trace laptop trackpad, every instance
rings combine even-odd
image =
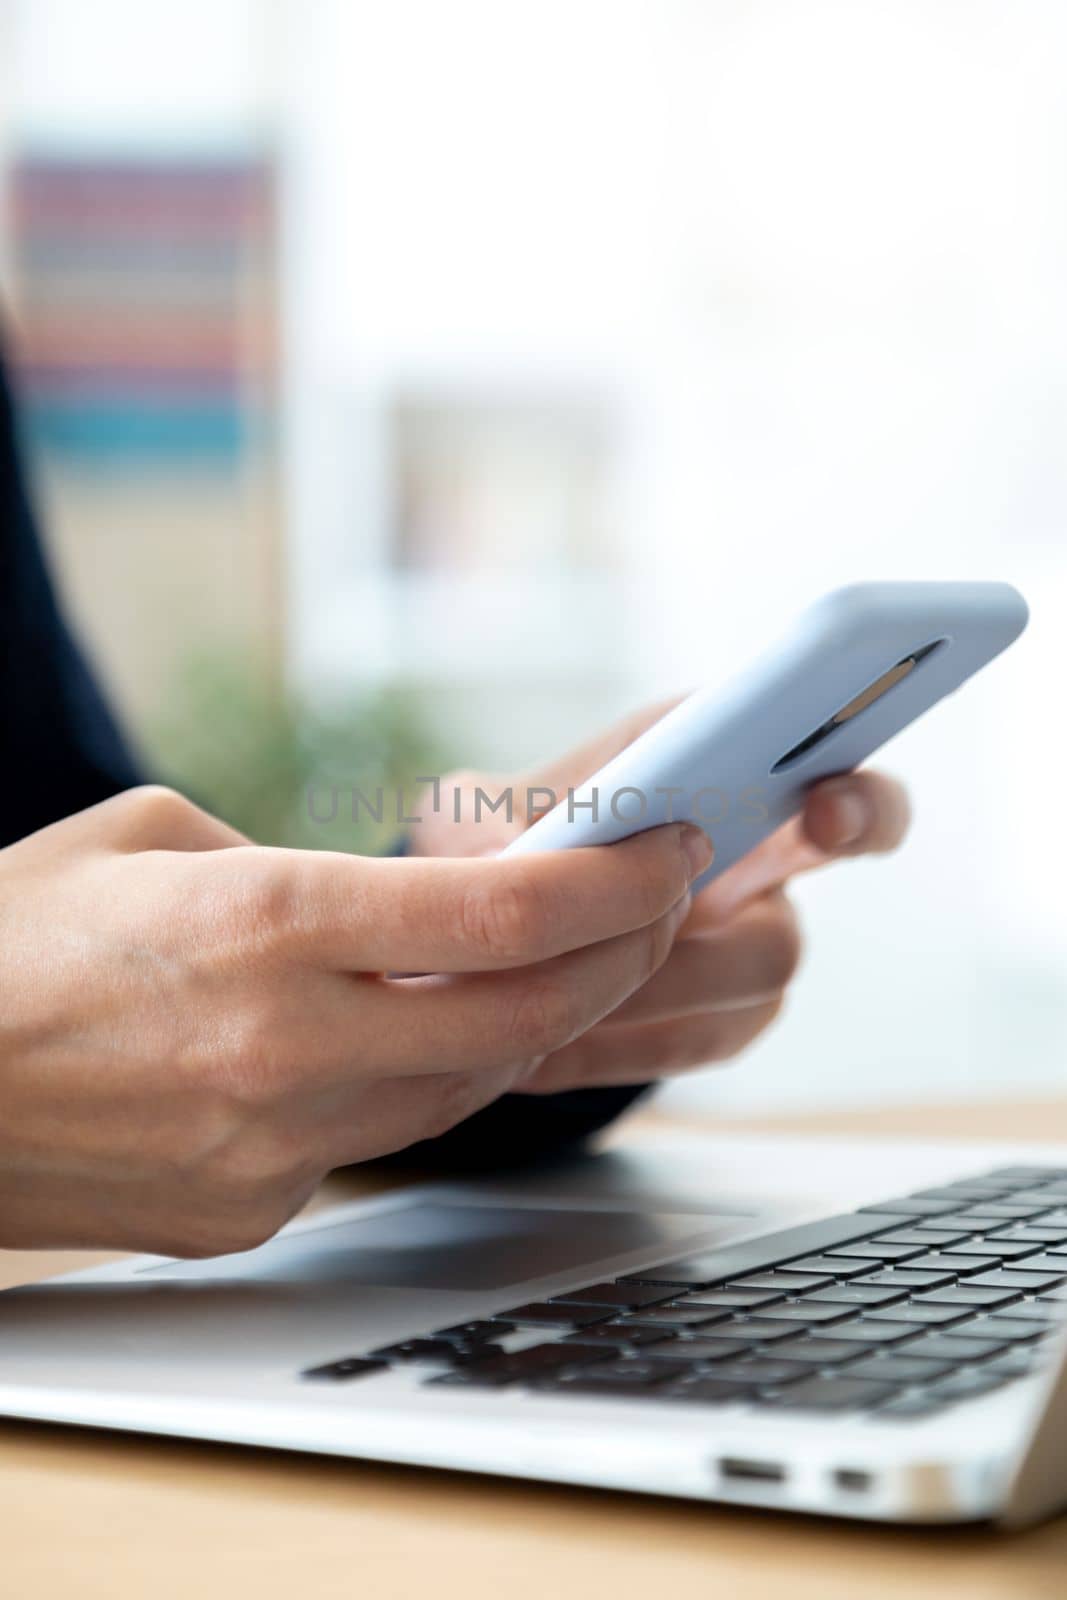
[[[738,1233],[739,1217],[723,1218],[718,1229],[712,1217],[433,1202],[416,1202],[275,1239],[252,1251],[205,1261],[182,1262],[144,1269],[140,1276],[166,1280],[363,1285],[379,1287],[455,1290],[492,1290],[596,1263],[637,1250],[676,1253],[686,1244],[707,1243]]]

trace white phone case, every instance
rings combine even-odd
[[[699,690],[681,703],[510,844],[505,855],[609,843],[669,821],[691,821],[703,826],[715,845],[716,858],[698,886],[725,870],[801,809],[805,794],[818,779],[850,770],[1005,649],[1024,629],[1029,614],[1023,597],[1008,584],[971,582],[895,582],[854,585],[830,593],[803,615],[789,637],[722,688]],[[865,705],[861,698],[896,667],[900,678]]]

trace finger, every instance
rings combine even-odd
[[[357,971],[470,972],[526,966],[651,925],[677,904],[710,856],[700,829],[672,824],[611,846],[499,859],[375,860],[325,852],[257,851],[234,865],[234,887],[271,905],[287,948],[314,963]]]
[[[886,853],[898,847],[906,833],[910,818],[910,806],[906,792],[900,784],[886,776],[875,772],[858,772],[816,785],[808,796],[801,822],[806,839],[826,858],[867,853]]]
[[[651,926],[529,968],[490,973],[393,979],[370,974],[328,973],[309,968],[277,973],[268,1001],[255,989],[250,1006],[235,1004],[217,1027],[209,1015],[204,1047],[224,1075],[228,1092],[254,1100],[289,1098],[299,1107],[380,1080],[428,1078],[444,1074],[523,1070],[595,1025],[660,968],[689,909],[688,897]]]
[[[839,857],[886,852],[897,847],[906,832],[910,811],[905,791],[893,780],[879,773],[862,771],[827,780],[811,789],[802,814],[791,820],[713,882],[700,898],[706,905],[706,915],[720,922],[734,914],[741,904],[804,873],[824,866]]]
[[[662,966],[689,907],[684,899],[667,915],[645,928],[564,955],[534,967],[502,972],[381,981],[383,1032],[382,1055],[390,1075],[432,1071],[475,1070],[510,1062],[528,1063],[564,1047],[613,1011]]]
[[[776,893],[761,897],[744,908],[725,926],[700,933],[696,905],[662,969],[607,1020],[605,1027],[663,1020],[709,1011],[741,1009],[776,998],[794,976],[800,957],[801,943],[795,912],[784,895]]]
[[[749,1046],[777,1017],[783,1001],[779,998],[740,1010],[677,1018],[669,1022],[636,1024],[626,1028],[602,1025],[548,1058],[517,1086],[517,1092],[528,1094],[549,1094],[573,1089],[644,1083],[729,1059]]]

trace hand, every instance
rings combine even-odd
[[[118,1247],[194,1256],[252,1248],[294,1214],[327,1171],[439,1134],[513,1086],[617,1008],[661,967],[689,907],[688,885],[711,858],[700,831],[674,824],[614,848],[504,862],[384,860],[257,847],[171,791],[139,789],[51,826],[0,852],[0,1244],[18,1247]]]
[[[526,1093],[643,1082],[731,1058],[752,1043],[777,1017],[802,953],[797,918],[784,890],[794,876],[845,857],[893,851],[905,835],[910,810],[901,786],[878,774],[863,771],[825,781],[812,789],[803,812],[699,893],[665,966],[618,1009],[537,1066],[517,1088]],[[481,854],[499,851],[528,821],[485,811],[475,823],[473,799],[476,786],[494,797],[510,784],[518,797],[539,786],[561,795],[582,783],[675,704],[667,701],[641,712],[547,769],[513,778],[460,772],[442,781],[441,791],[449,801],[434,814],[426,796],[416,810],[426,818],[413,832],[414,849],[426,855]],[[452,787],[463,790],[462,823],[453,823]]]

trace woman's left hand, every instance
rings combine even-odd
[[[810,791],[803,812],[716,879],[696,897],[664,967],[614,1013],[535,1066],[520,1086],[522,1092],[542,1094],[577,1088],[642,1083],[734,1057],[752,1043],[775,1019],[800,960],[803,945],[787,886],[795,876],[845,858],[893,851],[905,836],[910,815],[906,794],[896,781],[874,772],[861,771],[825,780]],[[549,768],[513,779],[464,771],[441,781],[449,803],[414,828],[413,851],[427,855],[472,855],[498,851],[527,824],[485,812],[479,822],[472,821],[475,788],[495,797],[508,782],[519,793],[541,785],[559,794],[583,782],[669,707],[659,704]],[[462,790],[464,823],[453,823],[452,789]]]

